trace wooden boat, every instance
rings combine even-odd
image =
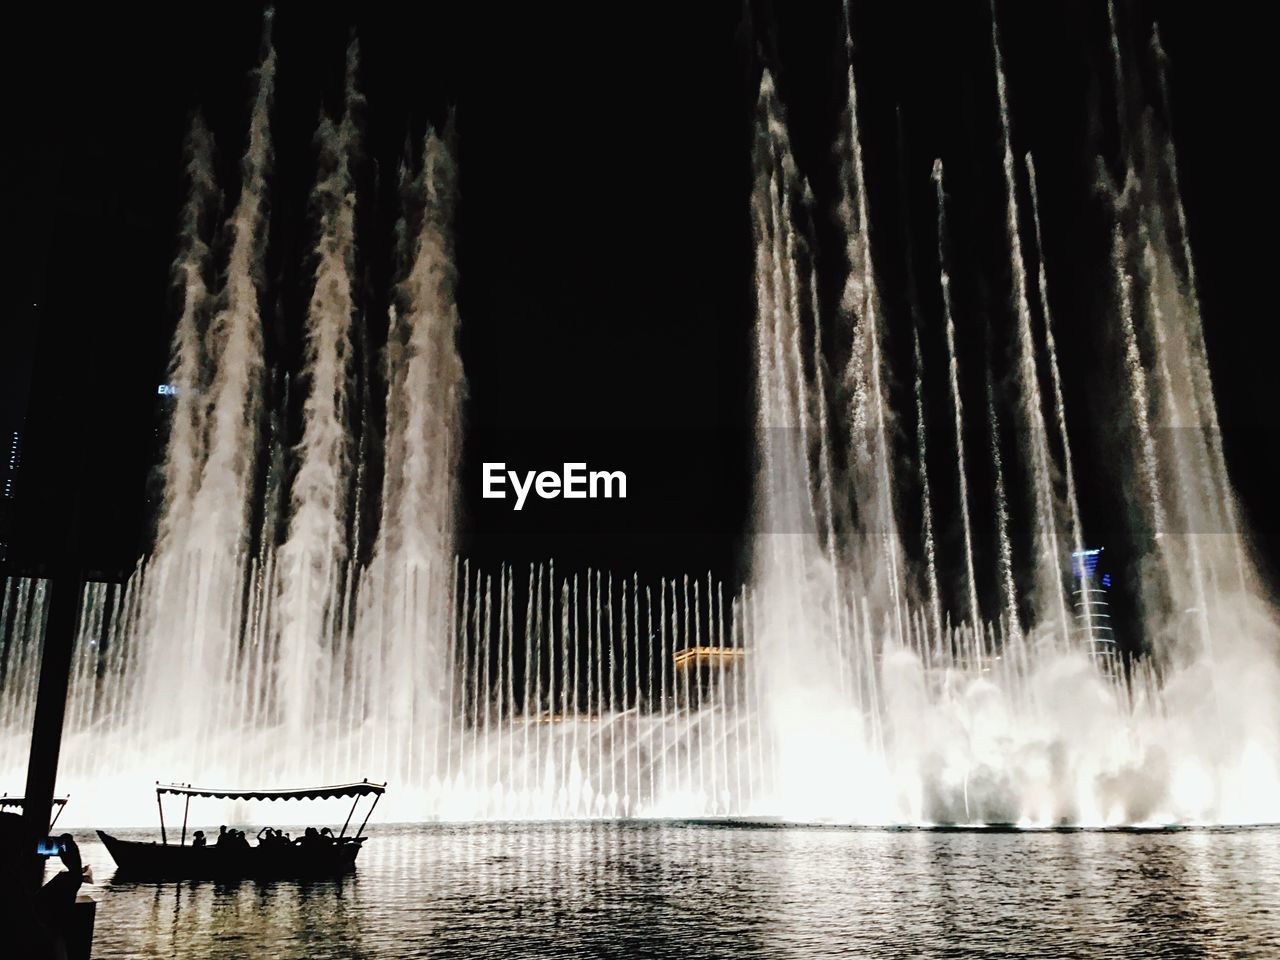
[[[323,877],[339,875],[354,870],[356,858],[366,838],[363,831],[386,786],[366,780],[357,783],[279,790],[200,788],[185,784],[157,784],[156,789],[161,825],[161,841],[122,840],[99,829],[98,834],[117,865],[116,879],[150,880]],[[251,845],[246,842],[202,845],[187,844],[187,820],[191,797],[275,801],[275,800],[353,798],[353,805],[338,836],[323,836],[314,833],[294,841],[266,840]],[[182,833],[178,844],[169,843],[164,821],[163,796],[174,795],[185,797]],[[359,828],[350,836],[346,833],[362,797],[374,797]]]

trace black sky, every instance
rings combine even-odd
[[[277,153],[269,256],[268,343],[283,368],[295,364],[311,229],[303,215],[315,163],[311,139],[319,109],[340,107],[343,49],[353,27],[362,44],[368,115],[361,240],[371,299],[385,304],[394,171],[406,143],[456,110],[461,162],[461,345],[469,386],[463,548],[486,560],[558,557],[568,566],[738,577],[749,508],[753,306],[749,205],[751,124],[761,58],[776,71],[801,167],[830,211],[838,167],[831,155],[845,92],[839,2],[758,4],[658,2],[639,4],[418,4],[414,8],[278,6],[279,85],[273,124]],[[128,566],[145,538],[146,480],[155,445],[156,397],[176,308],[167,280],[181,189],[181,142],[190,111],[203,110],[217,140],[220,177],[233,196],[257,48],[260,8],[187,3],[157,16],[102,6],[90,12],[47,8],[8,14],[12,51],[4,66],[11,103],[2,173],[5,303],[0,340],[0,431],[27,418],[22,510],[32,556],[64,551],[69,492],[79,489],[80,551],[92,566]],[[929,167],[941,155],[954,199],[960,327],[970,389],[980,389],[982,352],[1008,353],[1002,334],[1009,271],[999,255],[999,158],[986,3],[914,0],[853,4],[878,268],[884,283],[897,408],[910,410],[908,253],[919,276],[926,367],[943,369]],[[1263,560],[1275,569],[1280,513],[1271,494],[1280,475],[1273,366],[1277,341],[1265,229],[1275,218],[1263,141],[1266,64],[1258,32],[1241,9],[1122,2],[1125,41],[1137,49],[1157,12],[1171,61],[1175,129],[1228,455]],[[1096,384],[1106,308],[1093,157],[1112,148],[1103,3],[1003,3],[1017,152],[1033,151],[1040,173],[1051,279],[1090,538],[1105,542],[1124,499],[1105,442],[1109,395]],[[488,458],[531,469],[570,459],[629,470],[633,499],[615,505],[540,505],[520,515],[479,499],[479,462]],[[825,300],[834,304],[842,278],[838,235],[829,219],[817,224]],[[933,477],[944,538],[955,535],[945,461]],[[929,394],[931,429],[947,423],[946,395]]]

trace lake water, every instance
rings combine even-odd
[[[91,889],[99,900],[94,957],[234,958],[563,957],[727,958],[863,956],[1112,957],[1280,956],[1280,829],[1257,829],[1138,833],[964,833],[725,827],[686,824],[580,823],[457,827],[435,826],[374,827],[354,876],[323,882],[113,884],[112,862],[95,836],[77,834],[99,883]]]

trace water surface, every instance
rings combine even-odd
[[[1280,956],[1280,830],[1264,829],[1134,833],[962,833],[730,828],[688,824],[578,823],[456,827],[428,825],[376,827],[353,876],[324,882],[196,882],[160,884],[112,883],[112,862],[96,838],[79,837],[100,883],[95,958],[138,957],[208,958],[557,957],[719,958],[864,956],[1015,957],[1110,956],[1139,957]]]

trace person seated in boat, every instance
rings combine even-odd
[[[233,847],[240,850],[247,850],[251,848],[244,832],[240,830],[234,830]]]
[[[325,827],[320,829],[319,834],[321,839],[327,844],[331,845],[337,841],[333,834],[331,828]]]
[[[293,841],[294,843],[313,848],[319,846],[326,845],[327,841],[315,827],[307,827],[303,836]]]
[[[287,845],[291,842],[286,834],[278,829],[268,827],[264,827],[257,835],[258,843],[259,847],[274,847]]]
[[[193,834],[192,847],[207,847],[207,840],[203,831],[198,830]]]
[[[219,836],[214,846],[221,847],[228,847],[233,838],[233,835],[229,834],[226,825],[221,825],[219,829]]]

